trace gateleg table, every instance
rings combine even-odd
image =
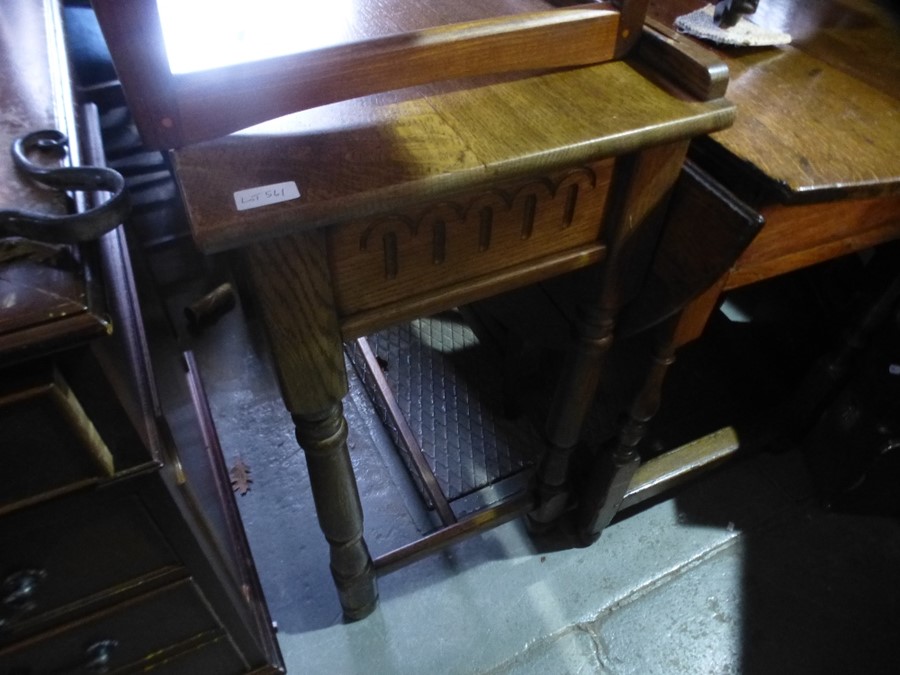
[[[231,135],[173,150],[171,157],[196,242],[205,253],[234,252],[242,278],[267,330],[284,400],[306,455],[318,519],[331,550],[331,567],[346,617],[362,618],[377,602],[376,570],[364,540],[362,510],[346,444],[347,428],[341,402],[348,389],[341,343],[401,321],[450,308],[586,266],[602,265],[596,288],[589,289],[568,366],[562,374],[546,429],[547,450],[530,519],[537,524],[553,520],[566,500],[565,473],[600,372],[599,360],[612,338],[617,310],[637,293],[657,235],[666,201],[692,138],[726,127],[733,120],[734,106],[719,96],[703,102],[656,75],[652,66],[636,57],[599,65],[512,76],[489,76],[374,95],[300,112]]]

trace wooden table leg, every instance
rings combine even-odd
[[[553,527],[568,506],[570,462],[601,375],[603,358],[613,342],[614,313],[601,307],[582,306],[574,342],[568,352],[566,362],[549,410],[545,432],[549,445],[538,471],[537,480],[537,508],[526,516],[530,531],[539,534]]]
[[[585,543],[596,539],[620,509],[630,489],[641,464],[639,449],[650,421],[659,409],[664,378],[679,348],[699,335],[718,302],[730,268],[762,227],[763,218],[695,167],[688,166],[682,174],[667,213],[664,233],[659,242],[650,272],[637,298],[627,306],[619,319],[619,332],[630,334],[654,325],[655,343],[651,364],[640,390],[630,407],[627,419],[609,448],[598,453],[583,472],[587,477],[579,492],[577,526],[579,535]],[[698,462],[697,454],[685,454],[685,461]]]
[[[348,389],[340,331],[334,307],[323,236],[314,231],[251,246],[242,252],[244,276],[250,280],[252,296],[260,310],[270,341],[284,401],[295,423],[297,440],[304,450],[319,524],[330,546],[331,568],[345,617],[354,620],[367,616],[377,604],[377,587],[374,569],[363,535],[363,514],[347,445],[347,423],[343,413],[342,400]]]
[[[595,541],[619,510],[641,462],[639,448],[650,422],[659,410],[664,380],[669,368],[675,362],[677,350],[699,336],[720,296],[725,277],[679,312],[671,316],[653,329],[656,334],[650,369],[629,409],[627,417],[610,448],[597,454],[587,472],[588,476],[580,492],[578,501],[577,534],[585,544]]]
[[[557,387],[548,417],[546,432],[549,448],[537,473],[537,508],[528,515],[528,528],[537,533],[547,530],[562,514],[569,505],[569,477],[571,460],[602,374],[603,360],[613,341],[616,318],[622,306],[637,295],[646,273],[664,216],[667,199],[681,169],[687,149],[686,141],[653,148],[619,159],[611,189],[612,198],[605,229],[609,252],[602,266],[585,285],[583,301],[579,304],[575,337]]]
[[[652,358],[651,368],[638,394],[630,407],[626,421],[620,429],[611,449],[600,451],[587,472],[588,476],[578,502],[577,527],[579,536],[585,544],[596,540],[618,512],[641,461],[639,446],[646,433],[649,423],[659,409],[664,379],[670,365],[674,362],[677,345],[675,341],[681,315],[675,314],[657,328],[656,344]]]

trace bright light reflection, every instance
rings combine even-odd
[[[193,72],[302,52],[336,44],[348,40],[352,20],[354,0],[330,0],[323,2],[308,0],[157,0],[170,68],[173,74]]]

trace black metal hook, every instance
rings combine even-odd
[[[726,29],[736,25],[743,15],[752,14],[757,10],[759,0],[721,0],[715,4],[714,15],[714,23],[721,28]]]
[[[89,192],[104,191],[111,193],[111,197],[100,205],[80,213],[65,215],[53,215],[15,210],[0,210],[0,238],[15,236],[50,243],[74,243],[94,240],[121,224],[130,210],[130,204],[123,176],[118,172],[110,168],[92,166],[53,168],[42,167],[32,162],[27,156],[34,151],[44,152],[65,151],[68,144],[67,136],[56,130],[39,130],[13,141],[11,152],[15,165],[37,183],[60,190]]]

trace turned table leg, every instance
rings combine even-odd
[[[330,547],[330,565],[345,616],[353,620],[365,617],[374,609],[377,599],[373,564],[363,536],[363,515],[347,445],[347,424],[341,403],[337,402],[327,409],[317,413],[292,415],[296,428],[296,437],[305,453],[318,521]]]
[[[319,524],[330,548],[331,569],[345,617],[354,620],[367,616],[377,605],[377,588],[374,567],[363,536],[363,514],[347,444],[347,422],[343,413],[342,400],[348,389],[340,331],[334,306],[322,235],[314,231],[249,246],[242,253],[244,277],[250,282],[249,292],[259,309],[267,331],[284,402],[294,421],[298,442],[304,450]]]
[[[583,307],[577,325],[575,340],[567,355],[567,359],[549,411],[545,432],[549,446],[540,465],[537,478],[537,508],[527,515],[527,525],[532,532],[540,533],[552,527],[566,509],[569,497],[569,477],[571,460],[600,379],[603,359],[612,343],[614,323],[611,312],[596,307]]]
[[[696,167],[688,166],[682,173],[667,212],[665,228],[654,255],[654,262],[639,294],[619,317],[620,332],[632,334],[655,324],[655,344],[651,366],[640,391],[632,402],[627,419],[613,442],[593,458],[579,493],[577,523],[579,535],[586,542],[596,539],[621,507],[642,461],[638,451],[650,421],[659,409],[664,379],[678,349],[699,335],[718,302],[728,271],[763,225],[761,216],[734,197]]]
[[[619,159],[610,192],[611,199],[603,234],[608,244],[608,254],[603,264],[582,283],[584,297],[579,305],[574,338],[549,411],[546,432],[549,447],[538,470],[536,491],[537,506],[528,516],[528,525],[533,532],[544,532],[564,513],[570,502],[569,474],[573,455],[602,374],[603,360],[613,341],[616,318],[621,308],[638,294],[648,268],[663,220],[669,195],[681,168],[687,148],[685,141],[652,148]]]
[[[578,503],[577,527],[579,536],[585,544],[595,540],[616,515],[625,497],[633,477],[641,462],[639,447],[646,434],[649,423],[659,410],[664,379],[668,369],[674,361],[677,345],[675,337],[680,315],[676,314],[664,322],[658,329],[656,343],[649,372],[638,394],[630,407],[627,418],[621,427],[611,449],[599,451],[587,473],[588,477]]]

